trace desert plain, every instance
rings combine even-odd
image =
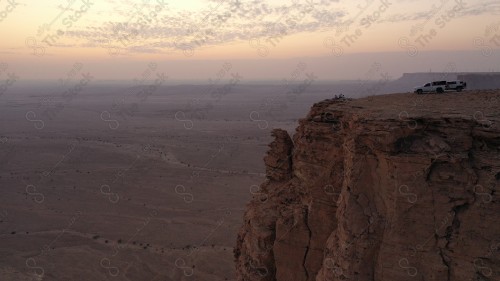
[[[233,249],[246,205],[253,196],[259,196],[259,185],[265,181],[265,167],[262,160],[272,139],[270,133],[275,128],[282,128],[293,134],[299,118],[304,117],[314,103],[342,93],[348,98],[360,97],[359,93],[378,94],[359,89],[382,89],[372,82],[344,84],[316,84],[294,90],[285,85],[237,85],[215,95],[208,85],[162,85],[145,95],[141,86],[104,83],[90,85],[68,96],[52,83],[36,83],[17,86],[1,97],[0,112],[0,275],[5,280],[235,280]],[[400,110],[412,110],[419,100],[415,93],[399,94]]]
[[[1,97],[0,115],[0,275],[5,280],[234,280],[235,275],[232,251],[246,204],[252,196],[259,194],[259,186],[265,179],[265,169],[262,159],[271,140],[270,132],[274,127],[294,131],[298,118],[304,117],[314,102],[334,96],[336,89],[328,85],[315,85],[292,96],[286,86],[260,85],[239,85],[215,96],[208,85],[176,85],[160,86],[144,98],[140,86],[99,84],[88,86],[70,96],[52,83],[40,84],[34,83],[15,87]]]

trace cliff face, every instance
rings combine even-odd
[[[500,131],[498,123],[500,112],[500,94],[494,91],[457,94],[427,95],[422,97],[410,94],[387,95],[356,100],[328,100],[315,104],[306,118],[301,120],[292,142],[286,131],[274,130],[275,139],[265,160],[267,168],[267,180],[260,186],[260,193],[249,203],[237,241],[235,256],[238,280],[252,281],[327,280],[500,280],[500,207],[497,189],[500,179]]]

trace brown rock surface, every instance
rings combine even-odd
[[[315,104],[306,118],[301,120],[292,144],[285,131],[274,131],[275,139],[265,160],[268,180],[261,185],[259,194],[249,203],[237,241],[235,252],[238,280],[252,281],[257,280],[299,281],[374,280],[500,280],[500,207],[497,189],[500,179],[500,91],[477,91],[434,95],[399,94],[371,97],[355,100],[328,100]]]
[[[292,169],[291,162],[291,152],[293,148],[293,143],[287,131],[279,129],[275,129],[272,131],[272,135],[276,139],[269,145],[270,149],[264,160],[266,167],[266,177],[272,180],[277,181],[290,179]]]

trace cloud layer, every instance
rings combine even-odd
[[[306,32],[333,30],[345,24],[359,25],[361,18],[371,15],[384,0],[371,0],[357,1],[344,4],[338,1],[320,0],[295,0],[282,4],[271,1],[257,0],[234,0],[207,1],[202,8],[191,10],[179,9],[163,0],[139,1],[126,0],[122,1],[107,0],[113,10],[94,11],[95,15],[110,19],[102,21],[95,21],[85,26],[80,25],[65,33],[66,39],[85,47],[106,47],[111,54],[138,53],[160,53],[182,51],[187,55],[192,54],[196,48],[219,45],[236,41],[258,42],[263,41],[272,44],[285,36]],[[414,21],[425,23],[439,16],[447,16],[460,2],[464,2],[463,8],[456,12],[455,17],[475,16],[486,14],[500,14],[500,1],[488,1],[476,3],[456,0],[431,1],[426,4],[418,5],[418,9],[410,10],[400,8],[406,5],[415,5],[416,1],[400,0],[391,4],[391,9],[381,17],[376,19],[376,23],[396,23]]]

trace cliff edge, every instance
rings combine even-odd
[[[301,120],[292,140],[286,131],[277,129],[272,132],[275,138],[265,159],[267,178],[247,207],[234,251],[238,280],[251,281],[273,281],[402,280],[500,280],[500,209],[498,187],[500,180],[500,90],[427,95],[397,94],[371,97],[355,100],[327,100],[315,104],[306,118]]]

